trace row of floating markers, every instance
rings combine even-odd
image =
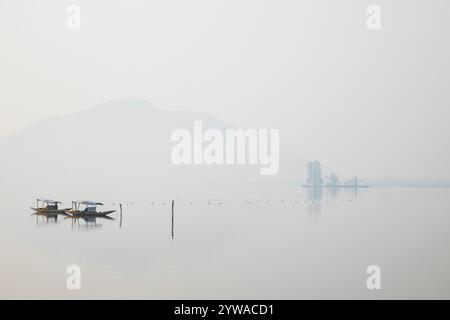
[[[285,205],[294,204],[307,204],[324,203],[333,202],[329,199],[319,200],[308,200],[296,199],[294,200],[242,200],[238,201],[222,200],[201,200],[203,201],[195,200],[190,201],[188,200],[182,200],[181,203],[186,204],[190,206],[198,205],[213,206],[221,206],[238,204],[243,205],[249,206],[258,205],[287,204]],[[158,202],[153,202],[140,204],[130,203],[122,203],[120,204],[112,203],[112,206],[122,205],[123,206],[132,206],[139,205],[152,206],[156,206],[160,205],[163,206],[170,205],[171,201]],[[335,201],[346,202],[352,202],[356,200],[352,199],[338,199]]]

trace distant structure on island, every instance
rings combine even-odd
[[[364,188],[369,187],[360,183],[361,181],[356,176],[350,179],[348,179],[344,182],[340,182],[338,176],[334,173],[332,173],[324,179],[322,175],[322,170],[320,161],[315,160],[308,162],[307,167],[307,182],[302,187],[309,188]]]

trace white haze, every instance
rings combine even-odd
[[[309,159],[317,159],[342,176],[357,175],[367,179],[425,179],[450,180],[449,120],[450,86],[450,3],[444,0],[428,1],[376,1],[382,11],[382,30],[367,31],[365,10],[373,1],[219,0],[125,1],[75,1],[82,8],[82,29],[73,33],[66,29],[66,7],[74,1],[0,0],[0,137],[7,136],[41,119],[58,115],[64,116],[118,97],[139,96],[165,110],[197,110],[244,128],[280,128],[280,143],[297,155]],[[304,163],[300,163],[299,171],[304,170]],[[151,152],[153,146],[143,144]]]

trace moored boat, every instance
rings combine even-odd
[[[36,200],[36,207],[31,207],[32,210],[39,214],[52,215],[65,214],[68,209],[60,209],[59,206],[62,203],[59,201],[48,199],[40,198]]]
[[[103,204],[99,202],[91,201],[73,201],[72,204],[72,208],[65,211],[68,215],[75,217],[106,217],[106,216],[115,212],[115,210],[105,211],[97,211],[98,206],[103,206]]]

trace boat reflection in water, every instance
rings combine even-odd
[[[77,228],[86,230],[100,228],[102,225],[98,223],[98,219],[115,220],[107,215],[109,215],[115,212],[115,210],[105,211],[97,211],[98,206],[103,206],[103,203],[92,201],[72,201],[72,208],[62,209],[58,208],[61,203],[62,202],[54,200],[39,198],[36,202],[36,207],[31,208],[35,213],[31,214],[36,216],[36,224],[50,224],[48,223],[57,224],[58,222],[58,216],[61,215],[65,217],[64,219],[71,219],[72,229]],[[86,223],[80,223],[81,220]]]
[[[74,229],[83,230],[91,230],[98,229],[102,227],[102,223],[98,223],[103,219],[108,220],[114,220],[114,218],[106,216],[99,217],[93,216],[71,216],[69,215],[64,218],[66,220],[71,220],[71,227],[74,231]]]
[[[43,198],[38,198],[36,201],[36,207],[30,207],[35,212],[31,215],[36,217],[36,225],[43,224],[58,224],[58,215],[62,215],[66,216],[66,209],[60,209],[59,206],[61,203],[60,201]]]
[[[58,222],[58,214],[40,213],[33,213],[32,216],[36,216],[36,225],[53,224],[57,224]]]

